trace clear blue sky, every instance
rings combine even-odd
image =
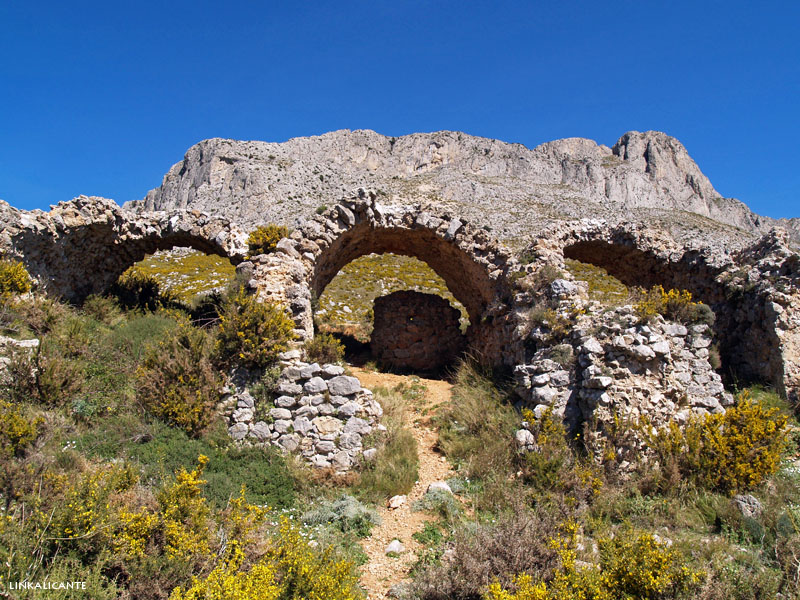
[[[0,1],[0,197],[20,208],[40,208],[82,194],[107,196],[120,202],[143,197],[191,145],[210,136],[276,141],[344,128],[369,128],[388,135],[447,129],[533,146],[554,139],[581,135],[611,145],[627,130],[661,130],[680,139],[721,194],[740,198],[762,215],[800,218],[800,4],[795,0],[779,2],[519,1],[251,1],[26,2]]]

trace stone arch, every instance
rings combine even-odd
[[[723,371],[730,383],[764,382],[790,396],[796,395],[800,378],[798,374],[798,358],[791,348],[798,346],[799,328],[785,317],[787,307],[792,314],[800,272],[784,235],[773,231],[751,245],[734,252],[720,245],[680,244],[664,232],[651,230],[638,224],[624,222],[613,225],[603,221],[583,222],[571,225],[563,225],[541,235],[527,251],[542,259],[560,263],[566,257],[602,267],[626,284],[647,287],[660,284],[667,288],[686,289],[713,309],[716,317],[714,328],[723,362]],[[795,289],[794,296],[778,291],[775,284],[780,280],[787,289]],[[780,324],[781,314],[788,323]]]
[[[191,247],[202,252],[228,258],[235,264],[243,260],[247,247],[245,233],[224,219],[198,212],[158,213],[135,214],[123,210],[110,199],[80,197],[72,201],[59,203],[49,213],[16,211],[4,230],[0,244],[8,253],[21,259],[31,275],[46,292],[72,302],[79,302],[92,293],[103,293],[126,269],[153,252],[178,246]]]
[[[491,363],[510,362],[506,343],[513,328],[510,308],[511,289],[506,276],[517,267],[509,251],[503,248],[485,232],[448,213],[437,213],[429,207],[390,207],[379,204],[376,194],[361,191],[357,198],[342,202],[309,222],[279,244],[276,254],[258,257],[247,267],[252,286],[263,296],[285,301],[290,305],[301,337],[314,336],[311,309],[311,294],[319,296],[337,273],[349,262],[365,254],[390,252],[415,257],[425,262],[442,277],[453,295],[465,306],[471,321],[469,336],[473,351]]]

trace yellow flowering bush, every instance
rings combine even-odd
[[[269,224],[264,226],[260,226],[249,234],[248,241],[248,245],[251,256],[270,253],[274,251],[279,241],[288,235],[288,229],[284,226],[280,226],[273,224]]]
[[[137,371],[136,388],[138,398],[146,409],[154,415],[182,429],[192,436],[197,436],[211,423],[215,408],[221,398],[222,379],[210,360],[211,340],[204,330],[185,324],[177,329],[165,340],[149,348],[143,361]]]
[[[160,509],[159,515],[162,521],[161,525],[165,541],[165,549],[169,558],[179,557],[187,558],[195,554],[209,554],[209,524],[210,510],[202,493],[202,486],[207,482],[201,478],[203,470],[208,461],[207,456],[201,455],[198,458],[198,467],[188,473],[184,468],[178,472],[174,483],[162,488],[157,496]]]
[[[28,446],[34,442],[39,435],[44,420],[40,417],[32,419],[25,416],[18,405],[0,399],[0,457],[7,458],[20,455]]]
[[[225,531],[225,538],[236,541],[245,546],[252,541],[254,533],[264,521],[267,515],[267,509],[247,502],[245,495],[247,489],[243,483],[239,496],[230,500],[227,507],[220,515],[220,522]]]
[[[736,405],[728,409],[725,413],[694,417],[682,427],[675,422],[656,430],[646,420],[640,426],[650,447],[654,450],[662,470],[670,471],[688,480],[695,480],[707,488],[731,494],[756,486],[779,469],[782,452],[786,445],[788,433],[786,416],[779,414],[778,409],[769,409],[751,399],[750,393],[746,390],[739,394]]]
[[[183,560],[198,556],[210,556],[210,537],[211,511],[201,490],[206,481],[202,479],[202,473],[209,460],[205,455],[199,455],[197,467],[191,471],[181,469],[176,473],[174,481],[166,484],[156,493],[157,508],[143,508],[133,511],[119,510],[117,527],[111,544],[117,553],[126,557],[143,557],[147,554],[157,554],[162,551],[169,560]]]
[[[276,581],[276,570],[273,564],[262,562],[255,565],[248,571],[241,570],[244,559],[244,555],[238,543],[235,543],[226,560],[221,561],[205,579],[194,578],[191,586],[185,591],[181,588],[176,588],[170,596],[170,600],[278,600],[281,596],[282,589]]]
[[[353,564],[345,560],[337,560],[329,550],[318,550],[309,545],[308,540],[303,537],[299,528],[291,523],[287,518],[281,517],[278,532],[272,539],[266,554],[248,570],[243,569],[244,555],[238,542],[233,544],[227,559],[220,564],[204,579],[195,578],[187,591],[177,587],[173,592],[169,600],[295,600],[355,600],[363,597],[358,587],[358,577]]]
[[[714,313],[708,306],[702,303],[692,301],[692,294],[686,290],[671,289],[667,292],[660,284],[648,290],[638,290],[639,298],[634,307],[639,319],[644,322],[649,321],[658,313],[671,320],[687,323],[703,323],[711,325],[714,321]]]
[[[221,361],[226,364],[237,364],[250,368],[264,368],[275,362],[278,354],[288,349],[288,343],[293,337],[294,324],[281,306],[270,302],[259,302],[255,296],[248,293],[241,288],[225,305],[218,329],[216,351]]]
[[[131,489],[138,481],[136,474],[128,465],[100,465],[87,470],[76,481],[66,477],[52,476],[52,483],[57,487],[61,487],[61,500],[56,504],[51,513],[49,528],[45,525],[49,536],[55,543],[73,548],[87,555],[102,550],[106,540],[112,536],[115,518],[111,500],[118,494]],[[48,515],[41,515],[42,521]]]
[[[31,280],[29,275],[23,264],[20,262],[7,259],[0,259],[0,301],[6,301],[16,294],[27,293],[31,288]]]
[[[626,532],[614,538],[599,540],[600,564],[579,566],[576,557],[576,539],[577,527],[573,524],[567,524],[567,536],[550,540],[551,546],[557,549],[562,564],[550,581],[535,580],[529,573],[518,574],[514,580],[515,593],[505,590],[497,580],[490,585],[484,599],[489,600],[631,600],[653,600],[688,597],[701,581],[703,573],[687,567],[681,554],[676,550],[659,541],[651,534],[639,532]]]
[[[158,516],[146,510],[131,512],[121,509],[118,514],[120,522],[120,528],[114,538],[113,544],[115,553],[128,557],[144,557],[150,540],[159,525],[160,520]]]

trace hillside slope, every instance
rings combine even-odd
[[[491,230],[495,236],[511,244],[555,221],[586,217],[633,218],[646,221],[671,231],[676,236],[729,232],[738,240],[762,233],[779,223],[773,219],[756,215],[738,200],[722,198],[679,141],[660,132],[628,132],[611,148],[580,137],[547,142],[531,150],[524,146],[447,131],[390,138],[369,130],[341,130],[318,136],[292,139],[284,143],[207,139],[190,148],[182,161],[170,168],[160,187],[149,192],[144,200],[126,204],[128,208],[153,210],[196,209],[222,214],[248,227],[271,221],[295,226],[321,206],[331,204],[362,186],[377,189],[388,203],[428,202],[451,210]],[[780,221],[800,240],[800,219]]]

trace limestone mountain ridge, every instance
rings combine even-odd
[[[138,211],[193,209],[221,215],[249,228],[268,221],[294,226],[361,187],[375,189],[387,204],[429,204],[466,218],[512,246],[520,246],[539,231],[556,223],[584,218],[602,218],[611,221],[632,220],[667,230],[678,239],[723,239],[735,246],[765,233],[775,225],[786,229],[795,242],[800,242],[800,219],[774,219],[754,214],[743,202],[721,196],[678,140],[660,132],[626,132],[611,148],[583,138],[568,138],[545,143],[533,148],[447,130],[390,137],[368,130],[340,130],[318,136],[294,138],[282,143],[209,138],[191,147],[182,160],[167,172],[160,187],[150,191],[143,200],[126,203],[126,209]]]

